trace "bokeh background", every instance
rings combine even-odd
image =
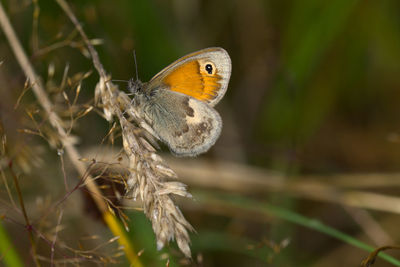
[[[87,0],[69,2],[75,14],[94,43],[104,66],[114,79],[127,80],[135,76],[136,66],[141,81],[147,81],[164,67],[185,54],[207,47],[220,46],[227,50],[232,60],[232,75],[227,94],[216,108],[223,118],[224,126],[221,137],[209,152],[195,159],[178,159],[168,156],[168,151],[162,146],[166,159],[188,186],[195,199],[178,199],[182,212],[198,232],[192,234],[193,261],[185,260],[174,243],[158,253],[150,224],[140,211],[127,211],[131,227],[130,235],[138,251],[144,249],[141,259],[146,266],[223,266],[357,266],[370,252],[359,247],[366,245],[373,247],[400,244],[400,69],[400,2],[395,0],[341,0],[329,1],[307,0],[257,0],[243,1],[221,0],[216,1],[182,0],[123,1]],[[0,32],[0,115],[3,135],[7,136],[9,155],[2,160],[1,211],[7,218],[1,224],[25,265],[33,265],[29,252],[30,246],[22,215],[10,200],[5,181],[9,182],[10,194],[16,197],[7,163],[12,158],[21,181],[25,203],[33,220],[43,233],[54,233],[56,225],[60,242],[72,250],[56,256],[60,258],[76,250],[91,250],[108,265],[127,265],[115,242],[107,242],[113,237],[103,223],[94,217],[82,194],[74,192],[65,203],[62,224],[56,224],[59,216],[55,214],[43,216],[45,210],[65,194],[63,178],[65,172],[71,185],[78,180],[77,174],[67,165],[64,173],[57,150],[40,137],[23,130],[38,127],[32,119],[38,106],[33,93],[24,89],[25,78],[4,36]],[[85,56],[82,42],[68,18],[54,1],[11,0],[2,2],[17,33],[37,72],[43,77],[53,102],[65,103],[59,88],[67,64],[70,79],[93,70],[92,62]],[[78,148],[82,151],[111,147],[118,152],[118,137],[115,144],[103,140],[111,126],[97,112],[93,111],[74,123],[72,133],[79,138]],[[78,103],[92,105],[94,89],[99,76],[94,72],[83,80]],[[378,258],[375,266],[392,266],[397,263]],[[38,252],[45,258],[49,258],[48,246],[41,244]],[[79,264],[87,266],[100,264],[89,259]],[[400,261],[400,252],[387,251],[392,256]],[[73,95],[73,90],[66,85],[66,93]],[[135,67],[133,51],[138,59]],[[43,260],[44,267],[51,264]]]

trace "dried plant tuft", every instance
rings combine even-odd
[[[127,195],[135,200],[139,198],[142,202],[144,212],[151,221],[153,230],[156,236],[158,249],[162,249],[168,242],[175,239],[180,249],[186,257],[191,257],[190,246],[189,248],[190,240],[188,231],[195,231],[190,224],[184,217],[178,206],[174,203],[173,196],[176,195],[190,198],[191,194],[187,192],[187,186],[176,180],[177,176],[175,172],[165,164],[161,157],[156,153],[156,149],[150,144],[155,142],[154,138],[148,130],[149,126],[145,123],[140,114],[135,108],[127,94],[120,90],[114,85],[101,79],[96,88],[96,95],[104,110],[105,117],[110,120],[114,114],[118,119],[122,130],[123,147],[128,159],[128,163],[130,172],[127,181]]]

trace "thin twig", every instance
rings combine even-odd
[[[56,230],[55,233],[54,238],[51,244],[51,266],[54,266],[54,261],[53,263],[54,258],[55,246],[58,234],[58,227],[61,223],[61,221],[63,214],[63,210],[60,210],[60,212],[59,216],[55,230]]]
[[[12,165],[12,161],[10,161],[9,164],[9,169],[13,178],[13,179],[17,193],[21,208],[25,221],[25,226],[28,231],[28,234],[32,249],[33,258],[36,265],[40,267],[41,266],[38,260],[36,250],[36,246],[34,238],[32,232],[32,227],[29,220],[25,207],[21,190],[19,184],[18,178],[13,169]]]
[[[99,73],[100,77],[105,79],[105,81],[107,76],[105,70],[101,63],[97,52],[94,48],[86,34],[83,30],[79,22],[70,8],[66,1],[62,0],[56,0],[57,2],[61,7],[73,23],[76,28],[82,37],[82,38],[86,44],[93,61],[93,63],[96,69]]]
[[[65,169],[64,160],[64,154],[62,150],[60,150],[57,152],[60,158],[61,166],[62,171],[64,180],[64,184],[66,192],[68,192],[69,189],[68,188],[67,177]]]

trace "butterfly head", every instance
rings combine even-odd
[[[140,80],[132,78],[128,82],[128,89],[131,93],[135,94],[139,93],[143,91],[143,87],[144,85]]]

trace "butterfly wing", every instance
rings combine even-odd
[[[153,130],[158,136],[159,139],[168,145],[171,152],[178,156],[195,156],[207,151],[216,141],[221,132],[222,122],[218,113],[211,107],[205,103],[184,94],[168,90],[159,90],[157,94],[153,96],[151,102],[146,102],[146,107],[141,108],[145,113],[145,119],[151,126]]]
[[[165,86],[172,91],[178,92],[192,97],[198,100],[205,102],[211,106],[216,105],[224,95],[227,89],[231,73],[231,61],[227,52],[221,48],[215,47],[201,50],[190,54],[174,62],[152,78],[149,84],[153,88],[148,88],[151,90]]]

